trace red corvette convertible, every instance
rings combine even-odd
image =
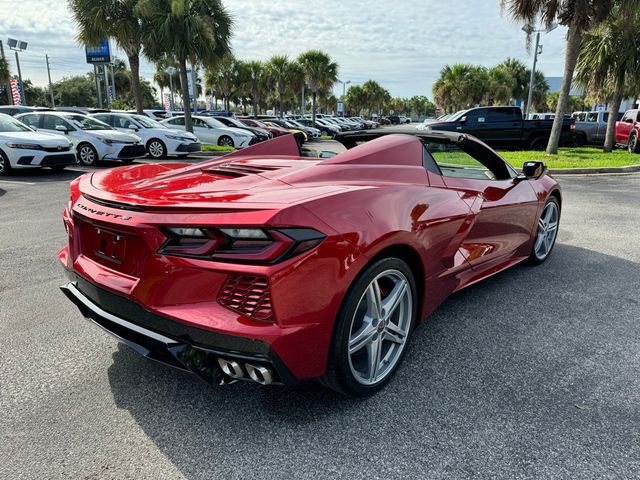
[[[338,392],[354,396],[367,396],[386,384],[400,365],[414,328],[452,293],[525,260],[538,264],[546,260],[554,246],[560,218],[561,196],[558,184],[547,175],[543,163],[526,162],[521,175],[485,144],[469,136],[445,132],[408,135],[371,131],[341,134],[340,141],[348,148],[331,158],[304,157],[292,136],[280,137],[216,159],[197,164],[174,163],[138,165],[85,174],[71,184],[71,197],[63,216],[70,243],[58,254],[71,280],[61,289],[83,314],[145,356],[194,373],[210,383],[220,384],[243,380],[266,384],[291,384],[316,378]]]

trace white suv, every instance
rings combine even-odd
[[[94,165],[101,160],[120,160],[124,163],[129,163],[136,158],[144,157],[146,153],[145,147],[138,136],[128,133],[118,132],[105,123],[82,114],[58,112],[40,112],[19,115],[15,117],[35,130],[65,135],[74,144],[79,162],[85,165]]]
[[[156,159],[164,158],[168,155],[173,155],[185,158],[189,153],[201,151],[201,144],[196,136],[188,132],[181,132],[171,129],[147,116],[134,114],[120,113],[97,113],[90,116],[107,124],[119,131],[133,133],[141,138],[149,157]]]

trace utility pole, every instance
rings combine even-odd
[[[110,108],[111,102],[111,94],[109,86],[108,73],[107,65],[103,63],[103,74],[105,86],[106,100],[106,106]]]
[[[172,111],[175,110],[174,105],[174,98],[173,81],[172,79],[174,74],[176,70],[175,67],[169,66],[166,71],[169,75],[170,98],[170,108]]]
[[[533,25],[529,24],[525,25],[522,30],[529,35],[536,32],[536,39],[534,52],[533,65],[531,70],[528,97],[524,115],[524,119],[527,120],[530,112],[533,94],[535,78],[535,72],[537,61],[537,57],[541,52],[541,45],[539,45],[540,37],[540,33],[543,32],[548,33],[557,28],[558,24],[554,21],[549,28],[543,30],[537,29],[539,30],[534,29]]]
[[[115,80],[114,65],[112,62],[110,65],[111,76],[112,84],[112,99],[114,100],[117,98],[116,93]]]
[[[305,101],[305,86],[304,82],[303,82],[301,90],[301,113],[304,117],[305,113],[305,106],[306,108]]]
[[[50,72],[50,66],[49,61],[48,54],[45,54],[46,63],[48,76],[49,87],[51,103],[51,107],[55,109],[55,103],[52,84]]]
[[[102,98],[101,87],[99,77],[99,68],[95,63],[94,65],[94,76],[96,84],[97,94],[98,104],[98,108],[102,108]]]

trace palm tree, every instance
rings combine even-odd
[[[319,92],[323,93],[328,91],[334,84],[337,80],[338,64],[332,61],[328,54],[319,50],[310,50],[301,54],[298,58],[298,62],[301,66],[303,71],[304,79],[312,95],[312,122],[315,128],[315,121],[317,96]]]
[[[246,63],[246,69],[247,73],[246,86],[247,90],[250,95],[252,100],[253,114],[254,117],[258,115],[259,106],[266,93],[265,88],[266,78],[265,67],[262,62],[254,60]]]
[[[9,65],[5,57],[0,57],[0,85],[5,86],[6,95],[7,93],[8,104],[11,104],[11,98],[10,89],[8,84],[11,78],[10,70]]]
[[[391,98],[391,94],[377,82],[373,80],[368,80],[362,84],[362,90],[365,104],[369,111],[370,115],[374,113],[380,114],[386,104],[390,102]]]
[[[192,132],[191,105],[188,88],[187,63],[188,60],[194,69],[196,64],[212,65],[230,52],[229,42],[233,23],[221,0],[139,0],[136,11],[142,17],[142,33],[146,56],[152,61],[157,62],[168,57],[178,61],[186,130]]]
[[[279,102],[279,112],[282,117],[284,111],[284,103],[287,90],[289,86],[292,63],[286,55],[278,55],[271,58],[266,65],[265,69],[269,83],[274,91],[276,97]]]
[[[624,9],[638,8],[635,0],[501,0],[502,8],[506,8],[513,19],[533,26],[539,18],[548,29],[556,19],[560,24],[568,27],[563,78],[554,121],[547,149],[547,154],[557,154],[564,116],[567,110],[569,94],[576,64],[579,55],[582,38],[585,32],[605,19],[615,3],[625,4]],[[528,35],[526,44],[530,45],[530,35]]]
[[[217,62],[215,69],[207,69],[205,72],[205,84],[207,89],[213,88],[218,96],[222,98],[223,102],[223,108],[228,111],[230,110],[230,103],[231,97],[238,91],[239,63],[232,55],[227,55],[221,61]]]
[[[611,152],[615,141],[615,124],[623,97],[627,95],[635,95],[640,89],[640,40],[637,35],[640,30],[640,11],[635,11],[623,16],[618,9],[614,9],[606,21],[584,35],[576,69],[576,82],[598,98],[609,103],[609,115],[604,146],[604,152]]]
[[[143,105],[143,93],[140,85],[139,64],[142,47],[141,22],[136,10],[137,0],[115,0],[111,1],[97,0],[70,0],[69,4],[75,20],[79,27],[78,39],[82,44],[90,46],[99,44],[106,38],[112,38],[116,43],[127,55],[131,72],[131,85],[138,113],[142,113]]]
[[[366,104],[365,92],[363,90],[362,86],[358,85],[350,86],[345,95],[346,109],[350,112],[355,114],[360,115],[367,105]]]
[[[549,85],[544,75],[540,70],[536,70],[534,76],[534,81],[532,101],[532,106],[536,109],[544,108],[546,105],[547,92],[549,91]],[[528,93],[529,87],[531,70],[527,68],[526,75],[527,79],[523,89]],[[522,108],[525,112],[527,109],[525,103]],[[532,112],[534,110],[528,109]]]
[[[432,89],[434,97],[437,103],[449,111],[456,111],[480,103],[487,95],[489,84],[489,75],[484,67],[467,64],[455,64],[450,66],[446,65],[441,71],[439,79],[434,84]]]

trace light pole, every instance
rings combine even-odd
[[[350,80],[346,80],[348,81],[341,81],[339,82],[343,84],[343,90],[342,101],[344,102],[346,94],[346,86],[347,84],[351,84],[353,82]],[[344,110],[344,106],[343,109],[342,115],[344,118],[345,113]]]
[[[540,38],[540,33],[543,32],[548,33],[557,28],[558,24],[554,21],[548,29],[535,29],[530,23],[521,28],[525,32],[529,35],[535,32],[536,34],[533,63],[530,76],[528,96],[524,118],[528,120],[533,94],[537,56],[542,53],[542,45],[539,44]]]
[[[16,63],[18,72],[20,91],[22,99],[23,104],[27,104],[22,80],[18,53],[26,49],[28,44],[25,42],[10,38],[8,38],[8,45],[10,49],[15,51]]]
[[[170,107],[173,112],[175,110],[174,105],[174,99],[173,84],[172,77],[176,70],[175,67],[169,66],[166,70],[166,71],[169,75],[170,93]]]

